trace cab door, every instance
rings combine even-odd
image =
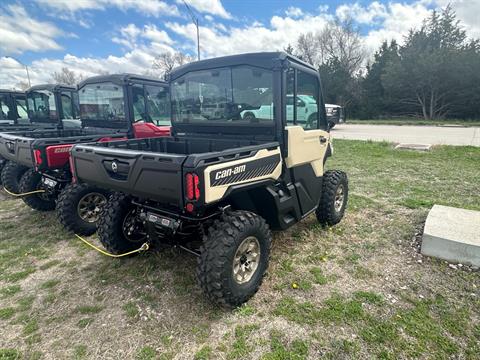
[[[294,103],[292,117],[286,110],[286,123],[285,132],[287,148],[286,166],[294,183],[302,215],[306,215],[317,207],[322,191],[322,182],[324,170],[324,161],[330,141],[330,135],[326,127],[325,113],[324,106],[320,91],[320,80],[318,74],[310,69],[295,67],[288,70],[286,74],[286,97],[291,96],[296,99],[298,95],[305,95],[315,98],[316,104],[308,104],[312,111],[310,120],[305,119],[305,109],[298,102]]]

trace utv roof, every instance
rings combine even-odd
[[[197,61],[175,68],[170,75],[170,80],[173,80],[191,71],[205,70],[215,68],[239,65],[247,65],[259,67],[267,69],[274,69],[281,68],[287,62],[293,62],[309,68],[314,71],[318,71],[313,66],[295,57],[284,52],[259,52],[257,53],[249,53],[220,57],[198,61]]]
[[[52,92],[64,90],[76,90],[76,87],[74,86],[62,84],[43,84],[39,85],[36,85],[31,87],[25,92],[29,92],[43,90],[47,90]]]
[[[119,85],[124,85],[130,83],[139,83],[137,82],[146,83],[151,83],[167,85],[168,83],[160,79],[148,76],[126,73],[121,74],[114,74],[102,75],[90,77],[84,80],[78,84],[78,89],[88,84],[102,83],[106,82],[110,82]]]
[[[21,95],[25,95],[25,92],[24,91],[12,90],[4,89],[0,89],[0,93],[7,93]]]
[[[341,106],[336,104],[329,104],[325,103],[325,107],[337,108],[341,108]]]

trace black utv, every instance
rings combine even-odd
[[[200,285],[211,300],[227,306],[237,306],[248,300],[258,290],[268,266],[271,244],[271,229],[282,230],[295,224],[310,214],[314,214],[321,224],[334,225],[342,219],[347,202],[348,186],[346,173],[337,170],[325,171],[324,164],[332,151],[319,75],[313,67],[283,52],[245,54],[198,61],[175,69],[170,76],[172,117],[172,136],[162,138],[133,140],[96,144],[83,144],[74,146],[71,153],[74,176],[79,183],[85,182],[117,191],[109,200],[99,224],[99,239],[110,253],[121,254],[139,248],[143,243],[176,245],[198,256],[197,278]],[[308,122],[299,121],[299,109],[295,104],[292,112],[287,110],[287,99],[301,95],[311,97],[317,103],[317,111]],[[255,110],[257,116],[245,117],[243,113]]]
[[[53,130],[64,127],[71,128],[80,125],[75,119],[78,113],[78,99],[76,95],[76,89],[70,86],[57,84],[46,84],[31,87],[26,93],[0,90],[0,103],[1,107],[0,118],[0,133],[7,132],[43,130]],[[12,192],[17,192],[19,179],[28,168],[15,164],[0,155],[0,180],[4,185],[6,189]]]

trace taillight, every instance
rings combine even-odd
[[[200,197],[199,179],[198,175],[197,175],[193,173],[187,173],[186,176],[186,196],[188,200],[198,200]]]
[[[37,149],[38,150],[34,150],[34,157],[36,165],[41,165],[43,163],[41,151]]]

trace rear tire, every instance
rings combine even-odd
[[[51,196],[46,193],[38,193],[30,195],[24,196],[23,195],[22,199],[24,203],[33,209],[40,211],[51,211],[55,209],[56,201],[55,197]],[[25,193],[43,189],[41,181],[42,175],[34,170],[35,169],[30,169],[24,173],[20,181],[19,190],[20,193]]]
[[[65,229],[69,231],[80,235],[87,236],[94,234],[97,230],[97,223],[104,206],[108,200],[109,192],[100,188],[86,184],[68,184],[60,194],[56,207],[58,219]]]
[[[117,255],[137,249],[147,240],[146,234],[144,230],[143,224],[139,222],[136,216],[137,207],[132,204],[132,198],[122,193],[114,193],[107,202],[97,224],[99,240],[108,252]]]
[[[263,218],[253,213],[246,211],[235,211],[225,215],[214,223],[208,230],[200,250],[201,254],[198,259],[197,276],[199,284],[210,300],[226,307],[236,307],[249,300],[258,290],[268,267],[271,244],[271,234],[268,226]]]
[[[20,187],[19,187],[21,179],[24,174],[28,169],[28,168],[22,165],[17,164],[17,163],[12,161],[8,161],[4,166],[1,173],[1,180],[4,188],[13,193],[18,194],[20,191]]]
[[[344,215],[348,200],[348,180],[346,172],[335,170],[325,172],[323,179],[323,186],[321,198],[316,212],[316,216],[319,223],[323,225],[334,225],[340,222]]]

